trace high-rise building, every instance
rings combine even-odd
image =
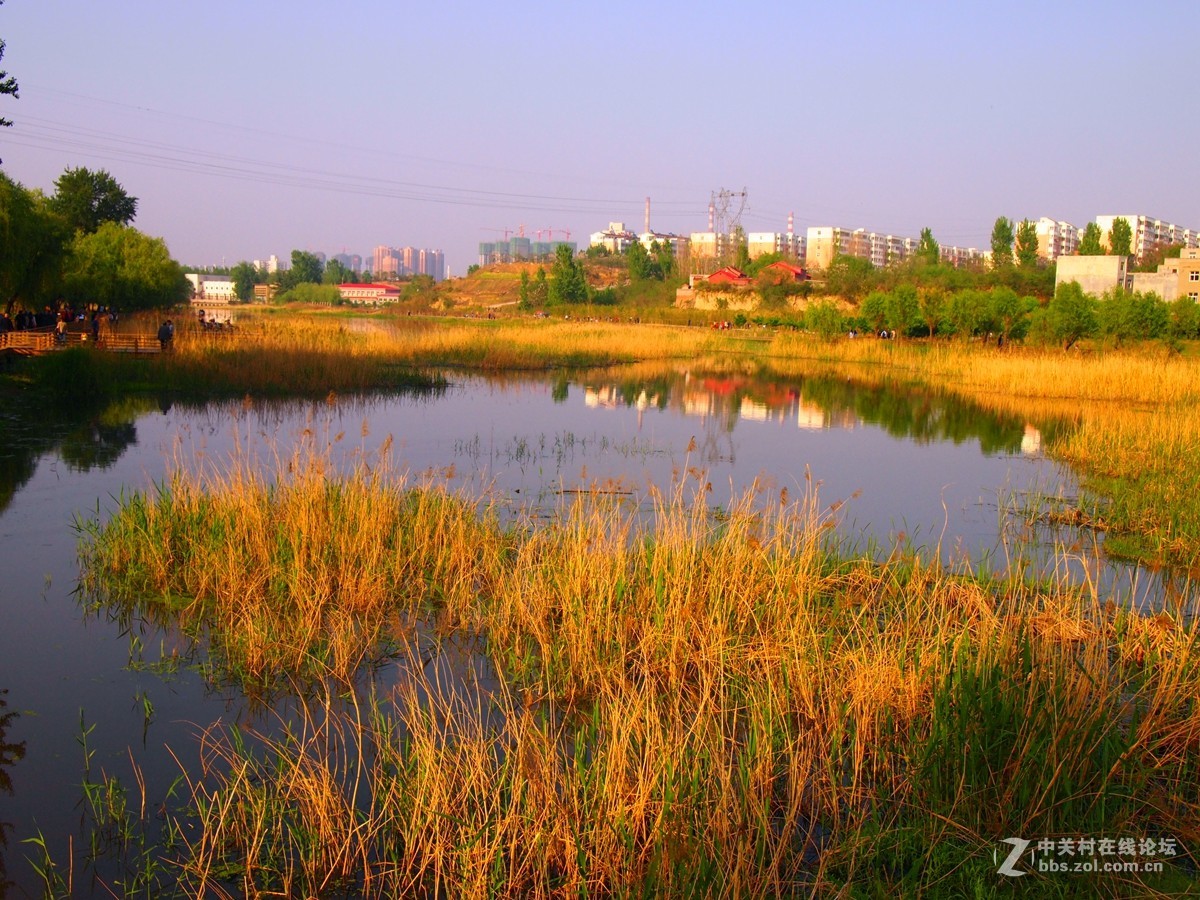
[[[1054,220],[1043,216],[1035,223],[1038,245],[1038,257],[1052,262],[1062,256],[1073,255],[1077,252],[1080,234],[1079,229],[1067,222]]]
[[[1132,235],[1132,254],[1139,264],[1147,253],[1160,246],[1179,244],[1186,248],[1195,248],[1200,245],[1200,232],[1140,215],[1099,215],[1095,220],[1102,233],[1102,244],[1108,248],[1113,222],[1116,218],[1123,218],[1129,223]]]

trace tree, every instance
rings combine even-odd
[[[64,294],[79,305],[91,303],[127,310],[159,309],[174,306],[187,298],[190,285],[181,268],[170,256],[165,244],[161,239],[149,237],[129,226],[107,221],[91,234],[76,232],[64,270]]]
[[[586,278],[582,263],[576,260],[569,245],[561,244],[557,248],[551,274],[553,278],[549,289],[550,299],[555,302],[579,303],[587,300],[588,294]]]
[[[1029,219],[1023,219],[1017,228],[1015,241],[1017,262],[1020,267],[1026,269],[1031,269],[1037,267],[1038,257],[1038,243],[1036,227]]]
[[[16,79],[3,70],[0,70],[0,96],[11,96],[15,99],[19,99],[18,91],[19,87]],[[0,115],[0,127],[8,127],[12,125],[12,121]],[[5,42],[0,39],[0,61],[4,58]],[[4,0],[0,0],[1,6]]]
[[[991,235],[992,265],[993,269],[998,269],[1011,267],[1013,263],[1013,255],[1012,250],[1014,239],[1013,222],[1002,215],[996,219]]]
[[[0,70],[0,96],[11,96],[15,99],[19,99],[18,91],[19,87],[17,82],[14,77],[9,76],[7,72]],[[4,117],[0,116],[0,126],[7,127],[13,125],[12,121]],[[5,44],[4,40],[0,40],[0,60],[3,59]]]
[[[936,265],[940,260],[940,246],[933,236],[930,228],[922,228],[918,245],[914,255],[918,260],[926,265]]]
[[[324,264],[314,254],[304,251],[294,249],[291,253],[291,266],[286,272],[280,273],[279,283],[282,290],[288,291],[303,283],[321,284],[324,268]]]
[[[71,230],[87,234],[94,233],[103,223],[130,224],[136,216],[138,198],[130,197],[119,183],[105,170],[94,172],[83,167],[65,170],[55,182],[55,193],[51,200],[51,205],[55,212],[61,216]]]
[[[879,291],[873,291],[865,297],[860,306],[860,315],[868,325],[874,334],[878,334],[883,330],[887,320],[889,295]]]
[[[239,300],[248,301],[253,298],[254,287],[258,282],[259,274],[257,269],[249,261],[241,261],[233,267],[231,272],[235,293]]]
[[[805,317],[808,327],[815,331],[825,340],[831,340],[844,329],[844,317],[837,304],[827,299],[809,306]]]
[[[1159,265],[1163,264],[1167,259],[1180,257],[1186,245],[1181,243],[1158,244],[1147,250],[1143,254],[1141,263],[1131,270],[1137,272],[1156,272]]]
[[[0,172],[0,302],[6,314],[11,314],[18,301],[26,308],[39,307],[55,294],[69,236],[60,218],[52,213],[45,197],[39,192],[29,191]]]
[[[966,341],[978,330],[987,313],[987,298],[981,291],[973,290],[962,290],[952,294],[946,308],[945,320],[955,335]]]
[[[354,276],[351,270],[338,260],[334,259],[325,264],[324,271],[322,278],[323,283],[329,285],[339,285],[345,283],[350,283],[354,281]]]
[[[905,335],[920,318],[920,309],[917,291],[912,285],[905,284],[897,286],[895,290],[886,295],[885,310],[888,329],[894,334]]]
[[[1028,299],[1023,300],[1010,288],[1001,285],[990,292],[988,318],[998,331],[1000,338],[1006,341],[1022,335],[1026,327],[1030,309],[1037,303]]]
[[[1062,342],[1065,349],[1069,349],[1081,338],[1093,334],[1096,327],[1096,301],[1094,297],[1084,293],[1078,282],[1070,281],[1059,286],[1054,297],[1046,308],[1048,326],[1052,337]]]
[[[634,281],[642,281],[655,277],[655,267],[652,258],[640,241],[634,241],[629,244],[625,251],[626,259],[630,278]]]
[[[942,318],[946,303],[946,296],[943,290],[937,286],[929,286],[921,289],[919,296],[919,304],[920,316],[928,331],[929,337],[934,337]]]
[[[1110,255],[1123,256],[1132,256],[1132,231],[1129,221],[1122,217],[1117,217],[1113,220],[1109,235]]]
[[[1200,331],[1200,306],[1190,298],[1185,295],[1178,298],[1169,305],[1168,312],[1169,319],[1168,330],[1168,335],[1175,340],[1195,338]]]
[[[1094,256],[1105,255],[1101,242],[1102,233],[1097,223],[1089,222],[1085,227],[1078,248],[1078,255],[1085,256]]]
[[[658,266],[660,279],[669,279],[674,277],[676,270],[676,263],[674,253],[674,247],[670,239],[662,242],[652,241],[650,249],[651,255]]]

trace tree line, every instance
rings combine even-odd
[[[80,309],[92,305],[131,310],[170,307],[189,298],[190,284],[161,239],[145,235],[130,225],[137,213],[137,203],[108,172],[71,167],[56,180],[54,193],[48,196],[40,190],[29,190],[0,171],[0,304],[9,317],[18,309],[40,310],[65,303]]]

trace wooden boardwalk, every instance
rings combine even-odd
[[[88,346],[102,351],[142,354],[156,354],[161,352],[161,346],[155,334],[128,333],[102,334],[98,341],[93,341],[89,333],[68,332],[61,339],[51,330],[21,330],[0,334],[0,351],[7,355],[40,355],[73,346]]]

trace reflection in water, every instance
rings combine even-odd
[[[0,689],[0,796],[13,795],[13,784],[8,770],[25,756],[25,742],[13,743],[7,740],[7,729],[18,713],[7,711],[6,689]],[[4,897],[12,885],[8,879],[5,859],[9,835],[13,825],[0,818],[0,897]]]
[[[919,443],[978,441],[984,454],[1041,453],[1041,436],[1037,428],[1016,417],[992,413],[973,403],[939,391],[898,385],[869,386],[839,378],[801,377],[784,379],[763,377],[669,373],[647,382],[622,380],[619,376],[585,381],[585,404],[591,408],[635,407],[640,413],[650,407],[679,410],[685,415],[714,421],[731,432],[739,421],[790,424],[800,429],[851,429],[863,423],[880,426],[891,436],[911,439]]]

